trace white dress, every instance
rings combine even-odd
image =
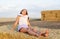
[[[28,22],[27,24],[28,16],[28,15],[23,16],[22,13],[20,16],[18,28],[18,32],[22,27],[24,28],[28,28]]]

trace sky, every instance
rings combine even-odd
[[[27,9],[28,13],[28,16],[31,18],[41,18],[41,11],[46,10],[60,10],[60,0],[0,0],[0,18],[4,17],[9,18],[15,18],[18,14],[19,16],[20,11],[23,9]]]

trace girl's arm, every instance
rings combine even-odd
[[[14,22],[13,26],[11,30],[14,30],[16,27],[19,21],[19,16],[17,16],[16,19],[15,24]]]
[[[29,28],[33,29],[32,28],[32,27],[28,18],[28,24]]]

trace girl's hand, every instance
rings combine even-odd
[[[15,30],[12,29],[9,31],[13,32]]]

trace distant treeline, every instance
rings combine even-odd
[[[41,21],[41,19],[29,19],[32,21]]]

